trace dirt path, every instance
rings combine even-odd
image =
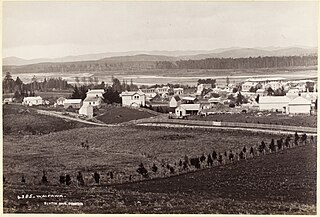
[[[108,127],[112,126],[116,126],[118,125],[110,124],[106,124],[91,122],[89,121],[76,118],[65,115],[64,116],[61,112],[49,111],[36,109],[37,113],[45,115],[58,117],[64,119],[66,119],[79,122],[82,123],[98,126],[104,126]]]

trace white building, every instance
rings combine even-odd
[[[170,88],[167,86],[162,86],[164,87],[159,87],[155,89],[155,92],[159,95],[163,97],[164,97],[168,96],[169,90]]]
[[[201,95],[203,90],[206,89],[212,89],[212,84],[198,84],[197,89],[196,95]]]
[[[259,97],[259,110],[264,111],[262,110],[267,110],[281,112],[286,112],[286,111],[288,104],[291,100],[286,96],[266,96],[262,97]]]
[[[259,84],[257,82],[247,81],[243,83],[242,86],[241,91],[245,92],[249,92],[251,88],[257,88],[255,87]]]
[[[98,96],[94,97],[87,96],[83,102],[83,105],[90,105],[94,107],[100,107],[102,103],[102,99],[99,97]]]
[[[200,110],[200,104],[182,104],[178,106],[175,110],[175,112],[176,116],[181,117],[183,117],[187,115],[193,115],[197,114]]]
[[[155,97],[157,95],[156,90],[155,88],[150,88],[146,89],[141,89],[141,90],[145,95],[147,99],[151,99]]]
[[[86,94],[87,97],[98,97],[103,98],[103,94],[105,93],[104,89],[94,89],[90,90],[90,88]]]
[[[83,104],[79,111],[80,116],[81,115],[85,115],[89,118],[93,118],[93,106],[89,104]]]
[[[271,81],[273,82],[270,82],[265,85],[265,89],[268,89],[270,87],[273,89],[271,90],[276,90],[283,87],[284,84],[281,82],[275,81]]]
[[[181,98],[177,95],[176,95],[172,97],[169,102],[169,106],[170,108],[174,108],[178,107],[181,103]]]
[[[81,99],[65,99],[64,104],[64,108],[66,109],[70,107],[75,109],[79,109],[81,107],[82,101]]]
[[[5,98],[3,102],[5,103],[3,104],[9,104],[13,102],[13,98]]]
[[[63,97],[61,97],[57,99],[57,105],[63,106],[64,105],[64,101],[67,100]]]
[[[25,105],[31,106],[36,105],[42,105],[43,103],[43,101],[41,97],[39,96],[35,97],[24,97],[22,104]]]
[[[174,95],[182,95],[184,93],[184,89],[182,88],[173,88],[173,91]]]
[[[287,114],[310,114],[311,110],[311,100],[306,99],[300,96],[299,96],[288,103],[287,110]]]
[[[260,96],[260,97],[263,96],[267,96],[268,92],[264,89],[258,89],[256,92],[256,94]]]
[[[146,97],[144,93],[140,90],[136,91],[128,91],[122,92],[120,96],[121,96],[122,100],[122,106],[127,107],[136,107],[145,106],[146,101]]]

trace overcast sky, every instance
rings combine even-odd
[[[309,46],[317,46],[317,36],[318,2],[313,2],[223,2],[114,2],[3,2],[3,57],[14,56],[27,59],[38,58],[50,58],[93,53],[142,50],[208,50],[229,47],[239,47],[292,46],[296,45]]]

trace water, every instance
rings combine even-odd
[[[174,84],[181,84],[193,86],[197,84],[198,79],[205,79],[207,78],[216,79],[218,85],[225,85],[227,76],[172,76],[150,75],[132,75],[120,74],[114,76],[119,79],[122,84],[123,79],[129,84],[132,79],[134,84],[141,85],[165,84],[169,83]],[[229,83],[239,83],[249,78],[257,77],[262,78],[281,77],[285,78],[289,80],[304,79],[309,79],[317,77],[317,71],[301,71],[299,72],[286,72],[279,74],[260,74],[255,76],[249,75],[229,76]],[[66,80],[70,83],[75,83],[75,77],[79,77],[81,82],[81,77],[95,77],[95,73],[80,73],[71,75],[66,73],[37,73],[36,77],[38,81],[43,81],[44,78],[56,77],[60,77]],[[12,75],[15,80],[18,75],[22,81],[26,83],[30,82],[34,75],[32,74],[22,73],[24,74],[14,74]],[[103,75],[102,76],[100,72],[97,77],[100,83],[102,81],[109,84],[111,83],[111,75]]]

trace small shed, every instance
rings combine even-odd
[[[312,104],[311,100],[304,98],[300,96],[299,96],[288,103],[287,114],[310,114],[311,112],[311,104]]]

